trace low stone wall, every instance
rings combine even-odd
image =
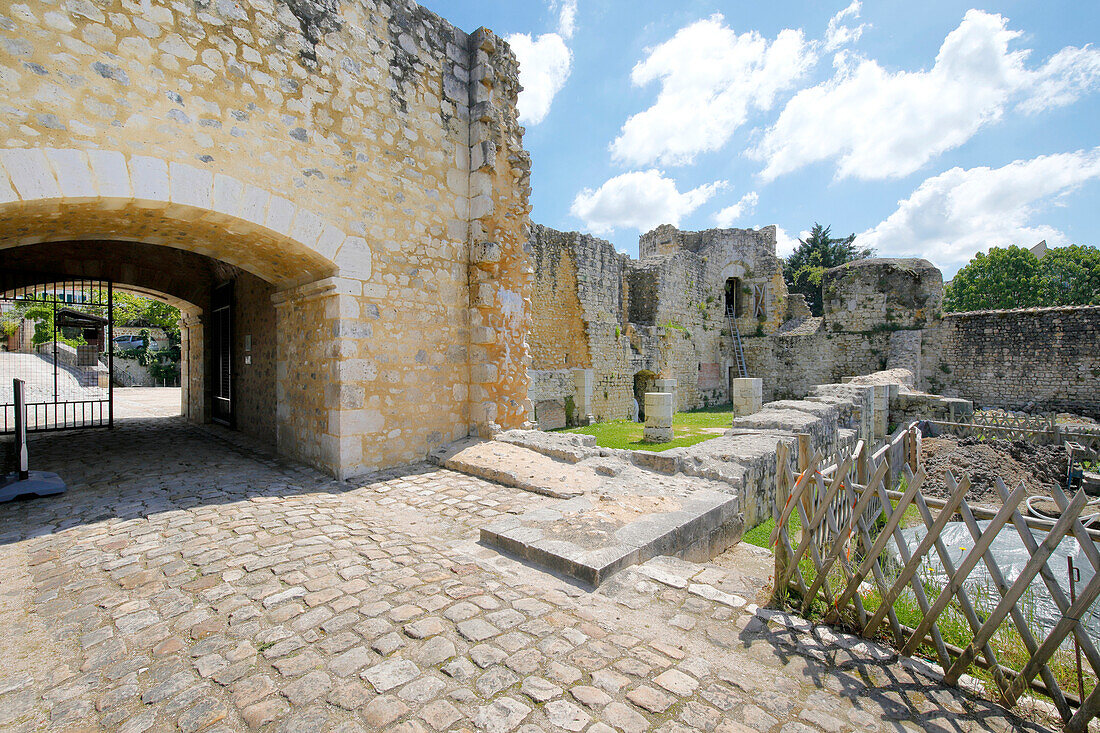
[[[932,391],[971,400],[980,408],[998,408],[1031,412],[1068,411],[1100,419],[1100,306],[1087,306],[961,313],[945,315],[935,331],[938,349],[927,351],[924,363],[927,387]]]
[[[115,355],[113,362],[113,370],[112,378],[117,386],[126,387],[147,387],[158,386],[156,381],[150,373],[148,367],[142,365],[135,359],[127,359]]]

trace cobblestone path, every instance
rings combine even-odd
[[[369,482],[337,483],[309,469],[225,441],[215,433],[166,420],[128,423],[113,431],[41,437],[31,446],[37,466],[60,471],[72,487],[65,496],[0,505],[0,728],[8,730],[111,730],[446,731],[670,731],[1041,730],[985,701],[938,684],[881,649],[758,609],[724,590],[722,569],[659,559],[619,574],[594,594],[477,545],[477,528],[489,519],[554,501],[426,465],[372,477]]]

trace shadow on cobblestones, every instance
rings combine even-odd
[[[0,730],[304,731],[592,731],[712,731],[719,733],[838,731],[981,731],[1042,730],[982,699],[940,685],[874,646],[787,618],[785,624],[722,588],[723,569],[659,557],[615,575],[595,593],[577,587],[478,544],[478,528],[489,521],[549,504],[551,499],[423,464],[340,483],[242,442],[236,436],[168,420],[127,424],[107,434],[46,435],[35,440],[36,461],[62,473],[74,488],[64,497],[0,505]]]

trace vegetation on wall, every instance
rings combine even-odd
[[[1095,247],[1073,245],[1051,249],[1040,259],[1027,249],[1016,246],[990,249],[988,253],[977,253],[944,289],[944,311],[951,312],[1073,305],[1100,305],[1100,250]]]
[[[870,248],[856,248],[854,233],[842,238],[831,238],[831,227],[815,223],[806,239],[799,239],[800,244],[784,261],[784,277],[790,292],[803,294],[814,317],[824,315],[821,289],[822,277],[825,271],[854,260],[874,256],[874,250]]]

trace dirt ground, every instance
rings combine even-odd
[[[944,437],[922,439],[921,455],[930,477],[921,491],[926,495],[944,498],[948,496],[944,472],[950,470],[958,480],[964,472],[970,477],[971,485],[966,497],[967,501],[988,505],[999,505],[1000,501],[995,486],[996,477],[1000,476],[1010,491],[1023,481],[1029,495],[1049,495],[1051,486],[1065,484],[1067,454],[1063,446],[1039,446],[1023,441],[979,441],[974,438]]]

